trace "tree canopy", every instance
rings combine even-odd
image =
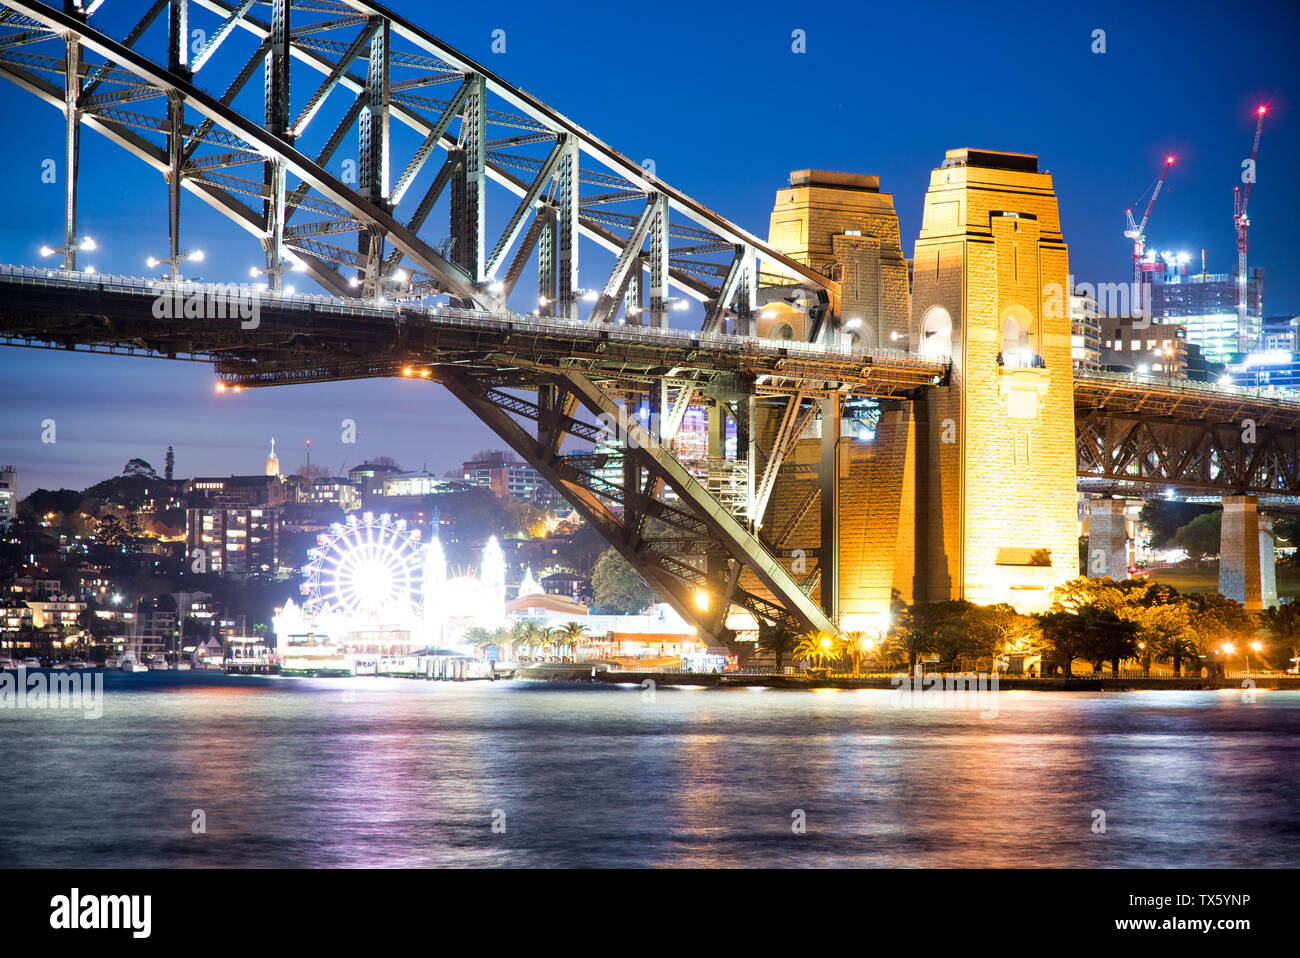
[[[593,568],[592,583],[595,607],[613,614],[638,614],[655,601],[656,593],[635,570],[614,548],[610,547],[603,552]]]

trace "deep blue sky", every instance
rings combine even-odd
[[[1037,153],[1055,179],[1073,274],[1081,281],[1123,281],[1130,269],[1122,215],[1152,183],[1167,152],[1179,157],[1147,231],[1151,247],[1205,251],[1211,272],[1228,272],[1236,263],[1230,192],[1249,149],[1257,103],[1269,104],[1252,202],[1251,263],[1266,269],[1266,311],[1300,313],[1300,183],[1290,166],[1300,151],[1300,83],[1295,65],[1300,20],[1294,0],[1241,4],[1189,2],[1146,8],[1129,2],[872,4],[830,1],[799,14],[786,2],[605,4],[598,15],[518,0],[458,7],[392,0],[393,8],[562,112],[635,160],[652,158],[661,178],[763,237],[773,196],[791,169],[811,167],[876,173],[896,201],[906,254],[912,253],[928,173],[951,147],[970,146]],[[19,466],[21,488],[83,486],[115,473],[134,455],[161,467],[166,445],[176,446],[178,476],[258,471],[273,434],[287,471],[302,464],[302,439],[313,439],[313,460],[335,469],[383,453],[412,468],[452,469],[476,450],[500,443],[436,386],[387,381],[300,386],[216,396],[210,370],[194,364],[8,349],[0,351],[0,461]],[[81,228],[104,248],[84,261],[103,271],[141,274],[143,258],[166,247],[163,179],[91,132],[83,140]],[[6,83],[0,85],[0,121],[13,139],[0,156],[0,177],[10,186],[0,227],[0,262],[33,264],[39,244],[61,240],[61,187],[41,184],[41,160],[62,156],[61,114]],[[209,251],[202,276],[240,281],[261,255],[254,240],[188,199],[186,242]],[[341,444],[339,422],[346,417],[358,422],[358,444]],[[57,421],[58,443],[40,443],[41,421]],[[793,29],[806,30],[807,54],[790,52]],[[507,53],[490,52],[492,30],[506,30]],[[1106,54],[1091,53],[1093,29],[1106,30]]]

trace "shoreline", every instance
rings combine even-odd
[[[889,675],[847,676],[829,678],[727,673],[669,673],[653,671],[592,671],[590,667],[546,666],[515,671],[514,678],[521,681],[552,683],[575,683],[603,685],[641,685],[649,680],[657,687],[745,688],[766,688],[796,690],[898,690],[900,677],[916,682],[916,678],[904,672]],[[1300,690],[1300,676],[1246,676],[1235,678],[1117,678],[1089,676],[1034,678],[999,676],[997,689],[1009,691],[1140,691],[1163,690],[1177,691],[1262,690]],[[934,688],[943,689],[943,673],[929,673],[937,678]],[[988,688],[988,672],[979,675]],[[1242,685],[1246,681],[1254,682],[1254,686]]]
[[[734,673],[682,673],[647,670],[593,670],[590,665],[557,664],[498,671],[495,682],[505,684],[522,683],[597,686],[643,686],[648,681],[657,687],[801,690],[871,690],[898,691],[900,687],[921,691],[925,688],[943,689],[945,675],[951,680],[968,681],[970,690],[975,691],[977,681],[984,690],[992,690],[989,673],[926,673],[938,681],[923,687],[914,675],[903,672],[886,675],[819,677],[796,675],[750,675]],[[1035,678],[999,676],[995,690],[1071,692],[1274,690],[1300,691],[1300,675],[1260,675],[1225,678],[1181,678],[1101,677],[1089,676]],[[190,671],[154,670],[137,674],[102,669],[60,670],[42,668],[27,671],[69,674],[95,674],[129,677],[128,682],[147,675],[145,682],[214,683],[224,680],[327,681],[334,679],[400,679],[404,682],[435,681],[422,676],[397,675],[327,676],[246,674],[199,670]],[[495,684],[485,678],[461,680],[452,684]]]

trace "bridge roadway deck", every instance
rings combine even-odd
[[[279,294],[246,286],[238,288],[256,301],[258,326],[247,330],[229,309],[224,318],[155,318],[154,305],[162,292],[174,292],[172,284],[149,279],[40,268],[0,266],[0,344],[160,357],[214,363],[224,381],[253,386],[403,375],[406,366],[478,366],[493,374],[514,370],[526,382],[530,370],[575,365],[596,380],[632,388],[662,378],[707,380],[720,376],[752,377],[758,394],[837,390],[876,398],[900,398],[945,379],[948,365],[896,350],[869,351],[747,336],[623,325],[593,325],[580,321],[395,302],[383,303],[321,295]],[[1300,398],[1241,388],[1111,373],[1075,371],[1075,409],[1174,421],[1244,422],[1291,431],[1300,429]],[[183,298],[202,292],[206,307],[232,287],[220,284],[183,283]]]
[[[514,370],[526,381],[529,370],[576,365],[594,380],[628,387],[664,378],[709,380],[730,375],[742,382],[752,379],[759,394],[841,390],[864,396],[894,397],[943,380],[948,365],[892,350],[872,352],[791,341],[616,324],[594,325],[579,321],[404,303],[381,303],[319,295],[281,294],[241,287],[256,307],[257,328],[244,328],[229,286],[185,282],[179,287],[182,303],[198,295],[202,316],[158,319],[154,305],[165,292],[175,313],[177,286],[143,278],[0,266],[0,344],[151,356],[216,363],[218,374],[228,382],[252,386],[401,375],[404,368],[446,365],[482,367],[486,374]],[[221,315],[208,318],[219,301]]]

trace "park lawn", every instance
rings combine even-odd
[[[1146,572],[1147,577],[1177,589],[1181,592],[1214,593],[1218,591],[1218,563],[1205,563],[1198,567],[1173,567],[1152,569]],[[1278,565],[1277,570],[1277,583],[1279,598],[1289,597],[1294,601],[1300,594],[1300,568]]]

